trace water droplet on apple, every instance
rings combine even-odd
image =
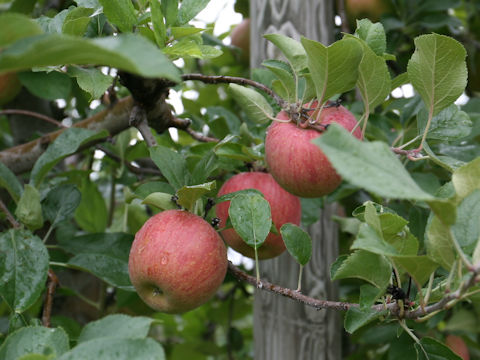
[[[162,255],[161,259],[161,263],[162,265],[166,265],[168,262],[168,255]]]

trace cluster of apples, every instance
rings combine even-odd
[[[169,210],[160,213],[149,219],[137,233],[130,252],[129,265],[130,278],[140,297],[152,308],[166,313],[181,313],[196,308],[212,297],[222,283],[228,267],[227,253],[225,243],[245,256],[254,258],[254,250],[242,240],[232,227],[222,230],[221,235],[207,222],[203,218],[183,210]],[[228,179],[219,190],[219,196],[245,189],[255,189],[261,192],[270,205],[272,220],[278,231],[284,223],[300,224],[301,208],[299,197],[319,197],[330,193],[340,185],[341,179],[321,150],[310,141],[323,133],[313,128],[300,126],[292,121],[287,113],[282,110],[268,129],[265,142],[265,157],[270,173],[258,172],[249,172],[237,174]],[[353,114],[342,106],[330,106],[323,109],[316,124],[323,128],[332,123],[337,123],[353,133],[357,138],[361,138],[361,130],[355,128],[357,122]],[[258,248],[258,259],[267,259],[275,257],[284,252],[285,245],[279,233],[270,233],[262,246]],[[229,201],[216,205],[216,213],[220,221],[220,228],[225,226],[228,217]],[[316,107],[316,102],[305,106]]]

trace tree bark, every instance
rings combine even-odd
[[[340,359],[340,321],[339,314],[332,310],[316,311],[302,304],[260,290],[255,292],[254,311],[254,325],[255,359],[262,360],[290,360],[295,359],[336,360]],[[333,2],[326,0],[254,0],[250,2],[251,25],[251,67],[259,67],[263,60],[269,58],[282,58],[281,53],[271,44],[263,38],[263,34],[280,33],[299,40],[302,35],[308,38],[319,41],[327,45],[333,41]],[[313,252],[311,260],[304,270],[302,285],[302,293],[321,299],[337,299],[337,287],[330,281],[329,270],[338,255],[338,243],[337,228],[330,218],[336,209],[336,205],[327,205],[319,214],[319,221],[308,228],[313,242]],[[278,258],[260,263],[261,277],[285,287],[296,288],[298,279],[299,265],[286,253]]]

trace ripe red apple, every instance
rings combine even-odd
[[[284,223],[291,223],[299,225],[301,217],[301,207],[299,199],[286,191],[280,187],[270,174],[261,172],[248,172],[235,175],[226,181],[219,191],[218,196],[250,188],[259,190],[270,204],[272,216],[272,220],[278,231]],[[280,234],[276,234],[270,233],[263,244],[258,249],[258,255],[259,259],[266,259],[276,257],[285,251],[285,245]],[[223,238],[229,246],[244,255],[251,258],[255,257],[254,249],[243,241],[233,228],[222,230],[221,234]],[[230,201],[219,203],[216,207],[216,213],[220,220],[220,227],[225,226],[228,216],[228,212]]]
[[[230,35],[231,39],[231,45],[238,47],[242,50],[241,59],[246,62],[250,61],[249,60],[250,52],[250,19],[246,17],[242,22],[235,26]]]
[[[168,210],[151,217],[136,234],[129,256],[129,272],[131,281],[141,298],[151,307],[156,310],[168,313],[182,313],[193,309],[201,305],[211,298],[222,283],[226,274],[227,264],[226,246],[219,235],[212,226],[199,216],[180,210]]]
[[[356,26],[356,19],[369,18],[373,22],[378,21],[382,15],[390,11],[391,9],[391,2],[388,0],[345,0],[345,8],[348,20],[354,29]]]
[[[445,341],[447,346],[454,352],[464,360],[469,360],[470,358],[468,348],[465,342],[461,337],[454,335],[447,335]]]
[[[4,105],[15,98],[19,92],[21,88],[21,84],[16,73],[12,72],[8,73],[0,74],[0,106]]]
[[[270,172],[274,178],[284,189],[297,196],[310,198],[323,196],[332,192],[340,185],[341,179],[319,147],[311,143],[312,139],[319,137],[322,133],[314,129],[304,129],[291,122],[281,122],[275,121],[268,127],[265,143],[265,156]],[[317,124],[325,125],[333,123],[338,123],[350,132],[358,124],[353,114],[342,106],[331,106],[323,109]],[[288,114],[282,111],[276,117],[280,120],[289,120]],[[361,140],[361,130],[357,127],[353,135]]]

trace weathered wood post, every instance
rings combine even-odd
[[[340,360],[340,324],[339,315],[333,311],[318,311],[288,299],[258,290],[255,295],[254,318],[255,360]],[[333,0],[251,0],[250,8],[251,20],[251,55],[250,62],[252,67],[258,67],[264,59],[279,57],[280,53],[262,37],[265,33],[280,33],[299,40],[301,35],[329,45],[333,40]],[[311,261],[304,270],[302,289],[307,295],[322,299],[335,299],[337,294],[336,287],[330,282],[329,269],[338,254],[338,245],[337,230],[331,218],[336,206],[327,206],[319,215],[319,221],[308,229],[313,241],[313,253]],[[287,253],[276,259],[262,262],[260,266],[262,277],[285,287],[296,288],[299,267]]]

